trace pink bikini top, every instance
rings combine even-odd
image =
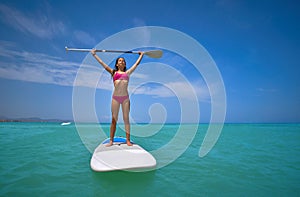
[[[129,80],[129,77],[126,72],[122,73],[116,72],[115,73],[113,77],[113,81],[118,80]]]

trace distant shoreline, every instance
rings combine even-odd
[[[54,119],[49,119],[31,118],[22,118],[18,119],[0,119],[0,123],[11,122],[18,122],[22,123],[23,122],[32,123],[36,122],[45,123],[67,123],[69,122],[74,123],[74,120],[70,120]],[[235,122],[237,123],[231,122],[225,122],[224,125],[246,124],[300,124],[300,122]],[[110,124],[110,122],[78,122],[76,123],[85,124]],[[152,123],[151,124],[181,124],[185,125],[186,124],[196,124],[194,123],[179,123],[169,122],[167,123]],[[221,124],[219,123],[197,123],[200,124]],[[149,124],[149,123],[135,123],[139,125]],[[117,124],[121,125],[123,124],[125,124],[121,122]]]
[[[0,122],[74,122],[70,120],[66,120],[52,119],[40,119],[36,118],[38,119],[0,119]]]

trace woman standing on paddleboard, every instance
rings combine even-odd
[[[116,125],[117,123],[120,106],[122,106],[123,118],[125,126],[126,136],[127,145],[132,147],[132,143],[130,141],[130,125],[129,120],[130,102],[128,92],[128,87],[129,77],[131,74],[137,67],[143,58],[144,52],[139,52],[139,56],[137,60],[130,69],[126,70],[126,62],[124,58],[120,57],[116,60],[115,69],[110,68],[106,63],[104,63],[100,57],[96,55],[96,50],[92,50],[91,52],[94,57],[104,68],[107,71],[112,75],[114,84],[114,88],[111,105],[112,116],[112,120],[110,128],[110,142],[107,146],[113,145],[113,141],[116,129]]]

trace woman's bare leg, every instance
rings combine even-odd
[[[113,141],[116,130],[117,120],[118,122],[118,116],[120,105],[120,103],[113,99],[112,100],[111,110],[112,112],[112,120],[110,128],[110,140],[109,144],[105,145],[108,146],[109,146],[113,145]]]
[[[128,99],[126,100],[122,103],[123,120],[124,120],[126,134],[126,138],[127,144],[128,146],[132,146],[132,143],[130,141],[130,127],[129,118],[130,104],[130,100]]]

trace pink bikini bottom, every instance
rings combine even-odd
[[[128,95],[124,96],[117,96],[113,95],[112,98],[121,104],[124,104],[122,103],[126,100],[130,98],[129,97]]]

